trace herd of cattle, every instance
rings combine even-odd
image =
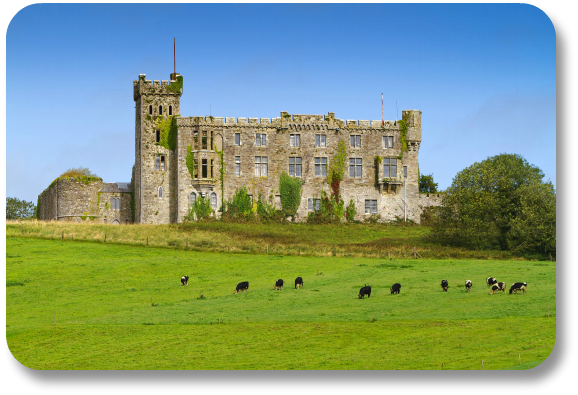
[[[486,280],[487,288],[492,287],[490,292],[492,295],[496,292],[501,291],[505,294],[506,288],[506,282],[498,282],[496,278],[488,277]],[[527,283],[523,282],[517,282],[512,284],[509,290],[509,294],[516,293],[520,290],[525,294],[526,292]],[[367,295],[368,299],[371,294],[371,286],[366,285],[359,290],[358,298],[362,299]],[[248,291],[249,285],[248,281],[245,281],[238,284],[234,293],[236,294],[243,291]],[[390,289],[391,295],[400,293],[401,287],[400,283],[395,283]],[[302,277],[297,277],[295,280],[295,289],[303,288],[303,281]],[[280,279],[275,282],[274,290],[279,290],[283,289],[284,280]],[[447,280],[443,278],[441,285],[443,291],[447,292],[449,284]],[[472,285],[472,280],[466,280],[465,284],[466,292],[470,292]],[[181,285],[188,285],[189,276],[187,274],[181,278]]]

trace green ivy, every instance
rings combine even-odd
[[[286,172],[283,172],[280,177],[279,190],[281,197],[281,201],[282,209],[286,216],[292,216],[294,221],[294,217],[299,207],[301,200],[301,187],[302,185],[300,180],[294,177],[289,176]]]
[[[329,162],[327,176],[327,180],[332,190],[331,194],[335,201],[339,203],[340,195],[340,183],[343,178],[345,170],[345,166],[347,158],[347,151],[345,143],[343,139],[339,139],[337,147],[333,156]]]
[[[355,217],[357,213],[356,210],[355,204],[353,200],[354,199],[351,199],[345,210],[345,216],[347,221],[351,223],[352,222],[355,220]]]
[[[167,86],[167,90],[171,92],[176,94],[180,94],[183,86],[183,77],[179,75],[180,76],[176,76],[176,81],[175,79],[175,74],[171,72],[171,80],[174,80],[175,82]]]
[[[192,147],[190,144],[187,148],[186,164],[192,179],[194,179],[194,154],[192,151]]]
[[[224,197],[224,179],[226,170],[226,166],[224,160],[224,149],[220,151],[218,150],[216,145],[215,144],[214,149],[217,154],[219,158],[220,166],[220,177],[219,177],[221,185],[221,195],[223,199]]]
[[[157,117],[155,121],[155,128],[160,130],[160,142],[155,144],[160,145],[170,150],[175,150],[177,145],[177,136],[178,132],[177,119],[176,115],[166,117],[162,116]]]
[[[52,182],[49,186],[49,188],[53,186],[58,180],[78,181],[84,183],[82,184],[88,185],[96,181],[102,181],[102,178],[94,176],[86,176],[82,175],[84,176],[64,177],[58,177],[52,181]]]
[[[401,151],[398,157],[397,158],[401,160],[403,156],[403,152],[407,152],[408,151],[407,144],[406,135],[408,127],[407,122],[404,120],[400,120],[398,121],[399,125],[400,135]]]
[[[376,156],[374,160],[375,170],[375,181],[376,187],[379,183],[379,171],[380,165],[382,162],[382,157],[378,156]]]
[[[188,214],[185,218],[185,221],[191,221],[208,219],[212,215],[213,211],[212,207],[210,205],[210,198],[206,197],[198,197],[190,209]]]

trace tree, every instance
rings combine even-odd
[[[8,197],[6,200],[6,220],[23,219],[29,219],[36,218],[36,207],[33,202],[29,202],[12,197]]]
[[[435,183],[433,178],[433,174],[426,175],[424,174],[420,174],[419,179],[419,192],[426,193],[434,193],[438,192],[437,189],[438,183]]]
[[[458,173],[443,197],[442,204],[433,219],[433,235],[440,241],[453,245],[479,249],[496,249],[530,253],[555,254],[556,248],[556,193],[551,182],[543,182],[544,173],[537,167],[529,164],[522,156],[515,154],[501,154],[472,165]]]
[[[280,179],[279,190],[281,197],[281,201],[282,209],[286,216],[290,216],[294,217],[299,207],[301,200],[301,180],[294,177],[289,176],[286,172],[282,172]]]
[[[97,175],[91,172],[88,168],[83,167],[79,167],[77,168],[71,168],[66,171],[59,176],[60,177],[79,177],[83,176],[90,177],[97,177]]]

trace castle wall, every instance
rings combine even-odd
[[[45,190],[39,195],[39,203],[40,207],[39,214],[39,219],[47,221],[52,220],[57,220],[57,186],[55,181]]]
[[[99,179],[86,181],[76,177],[60,178],[56,180],[44,191],[40,195],[40,220],[53,220],[79,222],[90,218],[94,219],[99,218],[97,202],[98,197],[97,192],[101,189],[103,182]]]

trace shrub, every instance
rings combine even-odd
[[[355,221],[355,217],[357,213],[354,201],[351,199],[345,210],[345,217],[347,221],[351,223]]]
[[[253,205],[251,201],[251,197],[249,196],[246,187],[241,188],[236,190],[231,200],[227,201],[225,204],[225,210],[222,216],[223,220],[244,221],[252,219],[254,215],[253,210]]]
[[[372,214],[370,215],[365,217],[364,222],[367,223],[374,223],[372,224],[378,223],[381,218],[381,215],[379,214]]]
[[[280,179],[279,190],[281,197],[281,201],[282,209],[286,216],[292,216],[294,221],[296,213],[299,207],[301,200],[301,187],[302,185],[301,180],[289,176],[286,172],[282,172]]]
[[[213,210],[210,204],[210,198],[206,197],[198,197],[190,209],[188,215],[183,219],[187,222],[205,220],[211,217]]]
[[[332,198],[329,197],[325,191],[321,191],[320,205],[319,210],[309,213],[307,217],[307,223],[323,224],[334,223],[339,223],[344,213],[344,203],[342,199],[339,199],[339,203],[335,203]]]

